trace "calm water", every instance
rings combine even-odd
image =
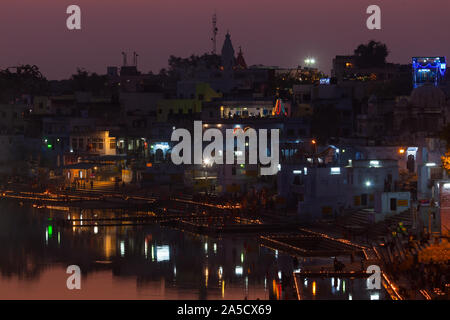
[[[0,299],[246,299],[283,299],[292,294],[282,290],[280,278],[292,274],[293,265],[291,257],[259,245],[255,236],[241,237],[210,238],[160,226],[118,227],[91,226],[87,227],[60,227],[55,222],[56,218],[70,218],[116,217],[119,212],[107,211],[66,211],[31,208],[11,202],[0,201]],[[368,291],[364,280],[332,279],[306,279],[302,285],[302,299],[384,299],[382,292]],[[81,290],[68,290],[66,286],[66,268],[70,265],[79,265],[82,271]],[[301,259],[300,268],[313,264],[330,264],[330,259]]]

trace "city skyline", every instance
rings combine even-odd
[[[412,56],[428,55],[433,56],[449,56],[450,44],[439,41],[431,35],[437,30],[445,30],[445,24],[450,25],[445,19],[450,3],[444,0],[430,0],[429,6],[440,8],[431,15],[420,16],[420,25],[417,18],[421,11],[414,5],[415,1],[399,1],[393,4],[379,3],[382,14],[382,30],[368,30],[365,25],[368,16],[365,12],[371,1],[348,0],[347,10],[342,13],[342,2],[319,1],[312,3],[293,3],[287,0],[275,3],[268,1],[259,2],[257,7],[250,3],[195,0],[185,5],[174,6],[175,1],[149,3],[139,0],[109,2],[105,1],[89,2],[84,0],[76,1],[82,11],[82,31],[70,31],[65,27],[67,1],[59,3],[49,0],[43,0],[38,3],[28,0],[10,4],[0,4],[0,9],[4,14],[1,25],[0,34],[4,44],[0,69],[21,64],[36,64],[48,79],[67,79],[79,68],[102,74],[106,72],[106,65],[120,66],[122,61],[121,51],[128,52],[130,57],[134,50],[139,54],[139,69],[145,73],[151,71],[155,73],[166,66],[170,55],[185,57],[211,52],[211,21],[214,11],[218,16],[218,29],[217,46],[219,54],[226,32],[230,32],[235,49],[242,47],[248,65],[262,64],[267,66],[292,67],[304,64],[304,59],[310,56],[316,59],[318,68],[330,75],[332,59],[335,55],[352,54],[357,45],[373,39],[387,44],[390,53],[387,60],[396,63],[409,63]],[[147,29],[144,39],[141,33]]]

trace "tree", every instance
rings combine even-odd
[[[13,101],[25,94],[36,95],[46,94],[49,88],[47,79],[42,74],[36,65],[21,65],[16,67],[0,70],[0,99],[4,101]],[[16,72],[11,72],[10,69],[16,69]]]
[[[386,45],[382,43],[372,40],[367,44],[360,44],[354,51],[356,59],[356,65],[360,68],[380,67],[385,65],[386,61],[386,57],[387,57],[389,53]]]
[[[72,75],[71,79],[72,81],[72,89],[75,91],[89,91],[95,94],[100,93],[107,89],[108,85],[108,81],[107,76],[101,76],[95,73],[90,73],[84,69],[78,68],[76,74]]]

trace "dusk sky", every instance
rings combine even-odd
[[[319,68],[329,74],[333,56],[337,54],[351,54],[358,44],[373,39],[386,43],[390,51],[389,62],[409,63],[411,57],[417,55],[450,56],[450,0],[391,0],[387,1],[359,0],[257,0],[41,0],[17,0],[0,2],[0,33],[1,45],[0,68],[23,64],[37,64],[48,79],[59,79],[69,77],[80,66],[91,72],[105,73],[107,65],[120,66],[122,61],[121,52],[127,50],[130,64],[133,50],[139,54],[139,68],[141,72],[157,71],[166,66],[169,55],[186,56],[211,51],[211,19],[215,10],[218,16],[218,50],[222,45],[225,34],[229,29],[236,52],[241,45],[248,65],[259,64],[293,67],[303,63],[305,56],[312,56],[317,59]],[[82,12],[82,31],[69,31],[66,27],[66,7],[72,4],[80,5]],[[382,31],[373,31],[366,29],[366,8],[372,4],[378,4],[382,11]]]

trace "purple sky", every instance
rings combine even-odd
[[[86,0],[17,0],[0,2],[0,35],[1,43],[0,68],[26,63],[38,65],[49,79],[59,79],[70,76],[79,66],[98,73],[105,73],[108,65],[121,65],[121,51],[129,52],[129,63],[132,59],[132,52],[137,51],[139,55],[139,69],[144,72],[155,71],[167,66],[168,55],[188,56],[193,53],[200,54],[211,50],[211,17],[215,9],[218,15],[218,48],[221,48],[226,30],[230,31],[235,50],[241,45],[248,64],[277,65],[283,67],[293,67],[301,64],[306,56],[316,56],[319,68],[329,73],[333,55],[351,53],[358,44],[373,39],[385,42],[390,50],[388,61],[406,63],[415,55],[442,55],[450,57],[450,0],[444,0],[277,0]],[[69,31],[66,27],[66,7],[71,4],[78,4],[82,10],[82,31]],[[365,11],[370,4],[379,4],[382,10],[382,31],[370,31],[365,26],[367,15]]]

